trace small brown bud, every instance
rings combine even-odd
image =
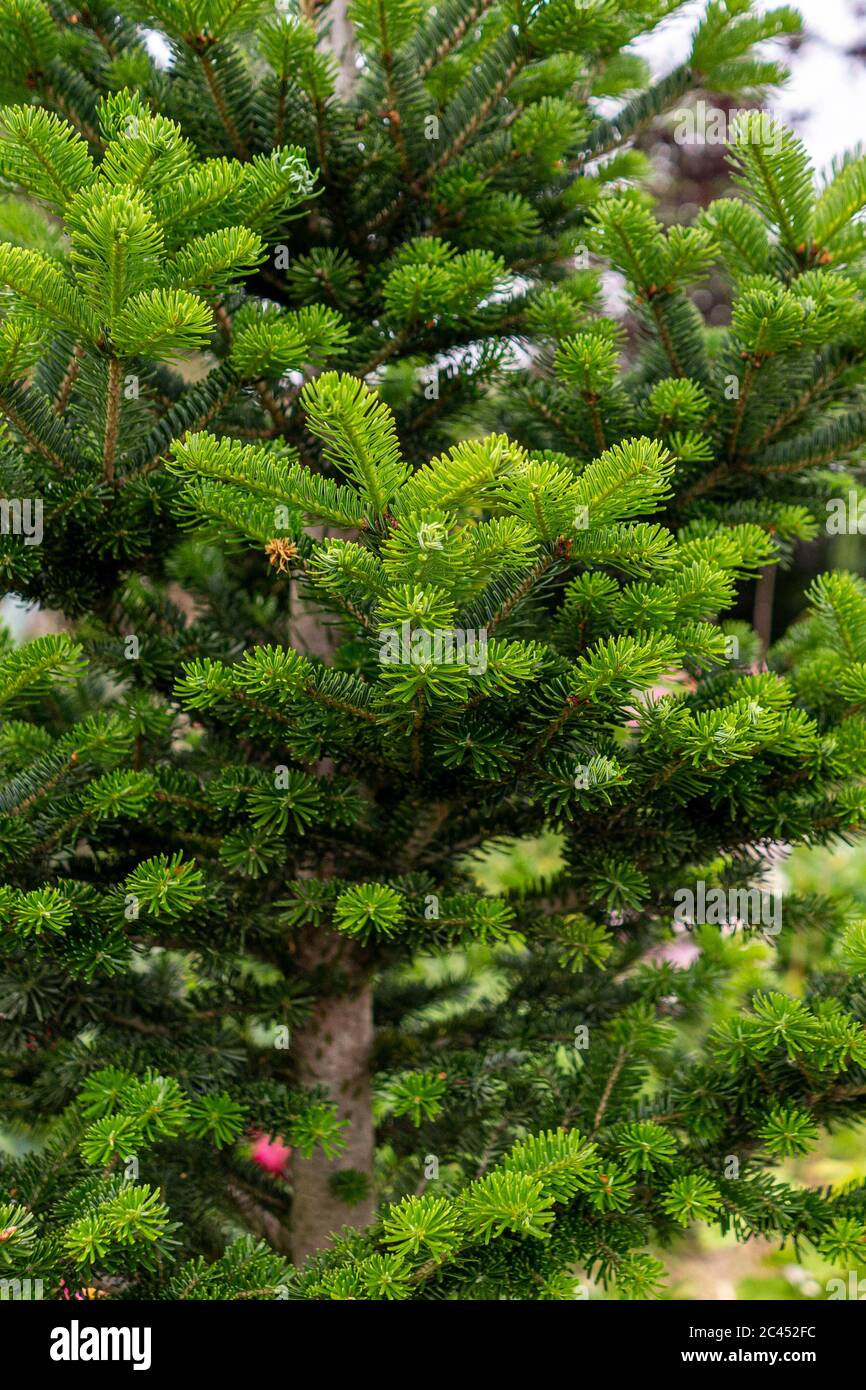
[[[271,564],[281,573],[285,573],[290,569],[292,560],[297,558],[299,553],[297,545],[292,541],[286,538],[276,538],[268,541],[265,547],[265,552],[268,556]]]

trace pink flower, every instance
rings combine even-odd
[[[252,1160],[257,1163],[275,1176],[286,1176],[292,1149],[284,1144],[280,1137],[273,1139],[263,1134],[256,1137],[250,1152]]]

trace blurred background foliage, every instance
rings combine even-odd
[[[779,113],[794,125],[821,169],[843,150],[864,142],[863,115],[866,92],[866,5],[860,0],[804,0],[805,36],[791,42],[791,81],[778,100]],[[686,1299],[747,1299],[799,1301],[828,1298],[827,1283],[844,1275],[816,1256],[789,1247],[780,1251],[754,1242],[744,1247],[703,1227],[684,1237],[669,1263],[672,1273],[670,1297]],[[730,189],[722,146],[677,144],[671,128],[653,132],[643,143],[653,171],[652,186],[662,218],[668,222],[686,219]],[[866,847],[841,845],[825,849],[797,849],[783,865],[781,887],[799,895],[831,893],[849,901],[852,911],[866,911]],[[866,536],[823,537],[799,548],[795,561],[777,580],[774,608],[774,638],[800,614],[804,592],[814,575],[826,568],[843,568],[866,574]],[[866,1177],[866,1138],[860,1126],[822,1134],[820,1142],[806,1158],[787,1161],[779,1171],[786,1179],[814,1187],[837,1186]],[[823,941],[807,929],[788,943],[789,956],[785,987],[796,994],[810,965],[820,957]],[[702,309],[710,322],[727,323],[728,309],[721,281],[712,279],[700,291]],[[507,873],[526,863],[531,851],[520,846]],[[753,595],[747,595],[740,614],[746,617]],[[556,852],[548,844],[543,853]]]
[[[780,1250],[767,1241],[739,1244],[733,1236],[723,1237],[707,1226],[695,1226],[663,1257],[671,1273],[666,1295],[669,1299],[799,1301],[825,1300],[844,1286],[850,1299],[849,1274],[812,1252],[789,1245]],[[825,947],[817,931],[809,933],[807,920],[794,932],[782,932],[777,944],[741,938],[728,940],[726,949],[740,953],[740,968],[733,973],[728,992],[720,995],[702,1027],[706,1031],[736,1010],[750,991],[769,983],[774,952],[783,953],[785,988],[794,995],[802,992],[807,971],[821,959]],[[807,900],[831,891],[853,915],[866,915],[866,846],[841,846],[831,849],[796,849],[779,867],[779,887]],[[498,959],[504,948],[479,946],[468,952],[455,952],[441,958],[419,957],[405,976],[450,987],[447,997],[425,1012],[424,1018],[454,1016],[504,992],[504,977]],[[538,838],[500,843],[472,861],[471,873],[488,893],[516,895],[552,875],[560,863],[559,838],[553,832]],[[866,1178],[866,1136],[861,1125],[822,1133],[818,1144],[806,1157],[784,1161],[775,1172],[779,1178],[809,1187],[837,1187]],[[592,1300],[614,1296],[591,1284],[586,1289]],[[701,945],[711,950],[713,927]],[[568,1049],[562,1045],[562,1065],[569,1065]],[[857,1295],[866,1301],[866,1286]]]
[[[820,174],[849,150],[861,149],[866,141],[863,113],[866,108],[866,0],[804,0],[798,6],[804,22],[803,34],[784,41],[791,77],[767,108],[792,127],[804,142]],[[648,184],[658,216],[666,223],[689,222],[713,200],[733,193],[723,144],[680,143],[675,139],[676,120],[656,124],[638,143],[647,161]],[[866,574],[866,536],[825,536],[798,545],[793,559],[785,560],[771,581],[774,590],[772,631],[764,635],[772,643],[802,614],[804,594],[815,575],[833,567]],[[694,292],[694,301],[710,324],[727,325],[730,319],[729,287],[718,271]],[[669,62],[678,31],[685,42],[694,7],[686,7],[663,35],[649,36],[641,48],[652,66],[661,72]],[[755,583],[743,586],[736,616],[752,621],[755,607]],[[712,108],[730,111],[737,103],[713,97]],[[845,485],[837,478],[839,495],[845,495]]]

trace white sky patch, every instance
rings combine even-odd
[[[766,52],[775,50],[793,71],[787,86],[770,94],[767,108],[793,128],[803,141],[820,172],[832,159],[866,139],[866,63],[845,53],[847,49],[866,45],[866,11],[854,0],[800,0],[796,5],[803,17],[804,37],[799,48],[789,52],[784,44],[766,45]],[[653,32],[635,43],[634,50],[646,58],[656,76],[664,75],[687,57],[691,36],[704,8],[702,0],[695,0]],[[758,0],[757,9],[763,12],[778,7],[777,0]]]
[[[171,52],[169,44],[163,35],[153,30],[145,29],[143,33],[145,44],[156,66],[160,69],[165,69],[170,65],[171,57]]]

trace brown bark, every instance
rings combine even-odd
[[[330,1162],[318,1149],[308,1161],[296,1156],[293,1161],[292,1250],[296,1265],[316,1250],[328,1247],[331,1234],[344,1225],[365,1226],[371,1222],[376,1208],[372,1186],[374,1147],[370,1061],[373,1042],[373,991],[360,947],[334,932],[310,930],[298,947],[298,962],[302,971],[322,993],[307,1024],[292,1037],[298,1082],[305,1086],[324,1085],[347,1125],[343,1135],[347,1147]],[[349,1207],[334,1192],[330,1182],[336,1173],[350,1168],[366,1174],[371,1188],[365,1200]]]
[[[357,82],[358,72],[354,31],[348,16],[349,0],[333,0],[327,11],[328,32],[327,37],[327,46],[337,60],[338,66],[336,90],[339,97],[345,100],[350,97]],[[314,0],[307,0],[311,13],[315,10]]]
[[[276,1251],[285,1256],[291,1256],[292,1246],[290,1233],[278,1215],[264,1207],[260,1201],[256,1200],[256,1195],[246,1190],[235,1181],[229,1184],[229,1195],[252,1232],[269,1243]]]
[[[330,1244],[330,1235],[344,1225],[365,1226],[371,1222],[376,1205],[373,1192],[374,1140],[370,1062],[373,1040],[373,992],[365,950],[344,936],[331,930],[308,928],[301,933],[297,949],[297,964],[318,999],[310,1019],[293,1034],[292,1045],[297,1081],[303,1086],[323,1086],[348,1125],[343,1135],[347,1147],[331,1162],[317,1149],[312,1159],[293,1158],[292,1246],[295,1263],[300,1264],[309,1254]],[[316,608],[295,581],[292,586],[291,641],[297,651],[330,663],[340,638],[339,627]],[[369,1196],[352,1207],[339,1200],[331,1188],[332,1176],[344,1169],[358,1170],[368,1178]],[[334,875],[333,862],[319,862],[300,872],[323,879]],[[316,539],[324,538],[325,528],[308,528]],[[318,770],[330,771],[326,760]]]
[[[345,1225],[366,1226],[376,1211],[373,1190],[374,1136],[370,1063],[373,1041],[373,990],[363,948],[332,931],[307,929],[298,945],[298,965],[319,997],[308,1023],[294,1033],[292,1047],[299,1084],[324,1087],[348,1123],[343,1135],[347,1147],[331,1162],[318,1149],[309,1161],[293,1156],[292,1242],[294,1263],[299,1264],[310,1254],[329,1245],[331,1233]],[[302,596],[298,583],[292,585],[291,644],[301,653],[330,662],[339,638],[338,628]],[[338,60],[337,92],[345,100],[357,82],[354,35],[348,16],[348,0],[334,0],[327,11],[328,31],[325,44]],[[349,1207],[334,1194],[330,1182],[335,1174],[351,1168],[366,1174],[371,1189],[366,1200]],[[333,873],[331,865],[316,865],[309,872],[321,878]],[[316,9],[315,0],[302,0],[302,12],[313,18]],[[310,528],[310,534],[320,540],[326,533],[325,528]]]
[[[777,566],[769,565],[763,567],[756,586],[753,616],[753,626],[760,639],[762,665],[772,640],[773,609]]]
[[[103,477],[106,482],[113,482],[115,475],[115,457],[117,444],[119,421],[120,396],[122,381],[122,369],[119,360],[113,355],[109,358],[106,415],[103,455]]]

